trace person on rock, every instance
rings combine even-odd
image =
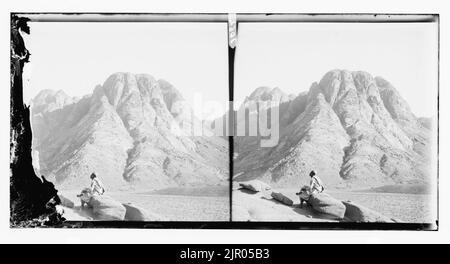
[[[105,191],[105,190],[102,183],[101,182],[98,178],[95,173],[93,173],[90,175],[91,183],[90,188],[92,192],[93,195],[103,195]]]
[[[307,206],[308,204],[309,198],[311,193],[310,192],[310,187],[306,185],[302,187],[299,192],[296,193],[297,196],[299,196],[300,202],[299,208],[303,208],[303,205],[305,202]]]
[[[318,176],[317,176],[315,171],[313,170],[312,170],[309,175],[310,177],[310,190],[311,194],[320,193],[324,191],[324,187],[322,182]]]
[[[302,208],[304,203],[308,204],[309,199],[311,195],[323,192],[324,191],[324,187],[321,180],[320,179],[316,174],[317,173],[313,170],[309,173],[310,179],[310,184],[308,185],[304,185],[296,194],[300,199],[300,203],[299,207]]]
[[[76,196],[80,198],[81,208],[85,208],[83,207],[88,206],[90,201],[92,197],[92,192],[91,188],[84,188],[81,192],[81,193]]]

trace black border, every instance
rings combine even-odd
[[[438,231],[439,223],[437,219],[435,223],[366,223],[344,222],[246,222],[232,221],[232,190],[233,154],[234,144],[233,137],[229,135],[230,183],[230,221],[207,222],[181,221],[146,222],[118,221],[67,221],[57,227],[88,228],[121,228],[140,229],[144,228],[157,229],[246,229],[299,230],[418,230]],[[438,68],[437,129],[437,216],[439,220],[439,105],[440,83],[440,25],[439,14],[403,13],[237,13],[236,18],[236,27],[241,23],[428,23],[438,23]],[[75,12],[71,13],[53,12],[10,12],[11,17],[15,15],[30,18],[29,22],[187,22],[228,23],[228,13],[108,13],[86,12],[81,13]],[[228,47],[228,60],[230,115],[234,115],[233,111],[234,87],[234,70],[235,48]],[[230,122],[230,129],[234,129],[233,122]]]
[[[428,223],[367,223],[345,222],[243,222],[237,221],[229,222],[225,221],[211,222],[172,221],[152,222],[124,221],[66,221],[61,227],[94,228],[117,228],[140,229],[144,228],[157,229],[203,229],[226,230],[234,229],[249,230],[259,229],[260,230],[337,230],[341,231],[350,230],[359,230],[357,231],[368,230],[415,231],[427,230],[425,231],[437,231],[438,223],[434,224]]]

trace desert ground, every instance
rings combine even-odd
[[[136,192],[132,193],[122,192],[108,192],[107,194],[116,200],[121,203],[129,203],[144,209],[149,213],[156,216],[159,221],[228,221],[230,215],[229,204],[228,186],[212,186],[210,187],[188,188],[171,188],[148,192]],[[58,192],[75,203],[74,209],[65,208],[65,212],[64,217],[70,221],[85,221],[96,220],[94,216],[89,213],[89,210],[81,209],[79,199],[75,196],[80,192],[76,191],[63,191]]]
[[[314,212],[306,207],[300,209],[295,203],[294,206],[287,206],[271,198],[270,192],[257,192],[257,193],[243,189],[233,189],[232,200],[232,221],[269,221],[282,222],[286,221],[297,222],[336,222],[336,221],[325,216]],[[294,198],[285,191],[281,191],[292,199]],[[297,200],[294,202],[298,203],[298,198]]]
[[[365,206],[382,214],[405,223],[434,223],[437,219],[436,214],[437,210],[434,205],[437,199],[431,194],[419,194],[397,193],[388,193],[349,191],[328,191],[332,196],[340,200],[346,201],[349,200]]]
[[[422,194],[376,192],[372,190],[326,190],[326,192],[335,198],[342,201],[350,201],[374,210],[383,215],[394,219],[399,222],[410,223],[435,223],[437,210],[436,207],[435,195],[428,193]],[[299,208],[299,199],[295,194],[299,190],[296,188],[277,188],[276,190],[282,193],[295,202],[292,207],[283,204],[271,198],[269,192],[263,193],[260,192],[256,193],[243,189],[233,188],[233,221],[301,221],[313,222],[322,221],[337,221],[330,219],[324,215],[316,213],[307,207]]]
[[[121,203],[128,203],[144,209],[159,221],[229,221],[230,217],[228,186],[213,186],[211,187],[187,188],[171,188],[146,192],[108,192],[107,194]],[[434,223],[437,218],[435,195],[428,193],[398,193],[392,192],[392,188],[378,188],[367,190],[325,190],[329,194],[340,201],[350,201],[366,207],[397,221],[407,223]],[[295,193],[299,190],[295,188],[277,188],[277,190],[294,201],[294,206],[287,206],[275,200],[270,196],[270,192],[254,192],[234,187],[232,195],[232,221],[272,221],[313,222],[335,222],[338,221],[325,215],[315,212],[305,205],[300,209],[299,200]],[[64,216],[67,220],[78,221],[96,220],[89,210],[81,209],[77,191],[59,191],[62,195],[75,203],[75,207],[71,209],[66,208]]]

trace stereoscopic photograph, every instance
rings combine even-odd
[[[234,137],[233,184],[233,221],[373,222],[394,223],[434,223],[437,219],[437,147],[438,38],[437,23],[341,23],[240,23],[239,27],[236,63],[235,103],[238,109],[237,122],[242,127],[241,134]]]
[[[21,34],[30,53],[29,60],[23,68],[23,102],[29,106],[32,136],[31,140],[32,172],[36,177],[54,184],[60,203],[55,207],[62,209],[64,220],[71,221],[228,221],[230,213],[228,138],[208,134],[208,129],[199,115],[195,115],[194,102],[198,96],[205,101],[228,101],[227,44],[226,23],[201,23],[61,22],[28,22],[30,34]]]
[[[131,227],[171,228],[177,222],[188,228],[221,228],[308,229],[313,222],[315,228],[390,229],[419,229],[436,230],[438,221],[438,57],[438,18],[432,15],[295,15],[225,14],[109,14],[11,14],[11,76],[10,227]]]

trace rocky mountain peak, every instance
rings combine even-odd
[[[331,186],[374,186],[386,184],[417,183],[429,181],[428,154],[430,150],[430,139],[431,131],[411,111],[407,103],[389,82],[380,77],[373,77],[369,72],[341,70],[337,69],[326,73],[319,82],[314,82],[307,92],[300,93],[296,98],[287,102],[279,108],[281,121],[279,145],[272,148],[258,148],[257,139],[249,137],[241,137],[236,140],[238,154],[234,164],[238,179],[262,178],[283,186],[293,184],[305,179],[309,169],[314,168]],[[259,88],[250,96],[266,94],[271,90],[267,88]]]
[[[46,89],[41,91],[32,99],[30,103],[32,107],[32,112],[36,114],[43,112],[54,111],[54,110],[63,108],[64,106],[72,103],[78,99],[68,96],[65,92],[61,90],[56,91],[54,90]]]
[[[59,109],[32,116],[33,136],[33,148],[39,152],[41,172],[46,175],[53,175],[58,185],[64,189],[76,189],[88,184],[87,176],[94,171],[110,189],[117,190],[123,188],[149,189],[198,184],[220,184],[226,180],[228,163],[222,162],[227,159],[227,143],[223,138],[209,137],[192,137],[176,134],[172,130],[173,126],[179,126],[184,130],[183,123],[190,120],[190,108],[178,90],[166,80],[157,80],[149,74],[115,73],[108,77],[104,83],[96,86],[93,93],[70,105],[64,105]]]
[[[181,113],[179,112],[185,110],[187,111],[189,109],[182,109],[187,106],[180,106],[184,104],[188,104],[185,101],[185,100],[181,93],[170,83],[164,79],[160,79],[157,81],[162,92],[164,101],[171,113],[177,116]]]
[[[380,91],[380,95],[387,110],[395,120],[399,121],[414,122],[416,118],[412,112],[407,102],[403,99],[395,88],[387,81],[381,77],[376,77],[375,80],[376,84]]]
[[[257,88],[247,97],[246,101],[276,101],[281,103],[287,101],[291,98],[279,88],[277,87],[273,87],[273,88],[265,86],[262,86]]]

